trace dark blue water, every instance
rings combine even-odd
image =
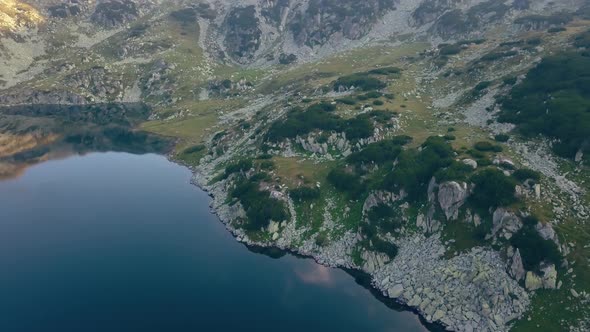
[[[390,310],[343,271],[324,268],[309,260],[287,256],[277,259],[254,253],[234,241],[208,209],[209,199],[206,194],[189,184],[190,172],[156,155],[138,156],[120,153],[101,153],[48,162],[32,167],[20,178],[0,182],[0,332],[16,332],[221,331],[424,331],[415,314]]]

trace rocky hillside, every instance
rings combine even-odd
[[[531,331],[542,325],[552,331],[586,331],[590,320],[590,237],[587,223],[590,217],[590,131],[588,81],[590,37],[590,3],[586,0],[364,0],[200,0],[149,1],[127,0],[5,0],[0,2],[4,31],[0,36],[0,107],[0,170],[18,171],[25,156],[47,157],[54,147],[72,143],[75,150],[107,149],[118,138],[126,138],[130,146],[114,147],[128,152],[159,139],[131,127],[176,139],[173,157],[195,171],[194,182],[212,193],[216,212],[239,241],[297,251],[329,266],[361,270],[371,277],[373,286],[388,297],[419,312],[427,320],[457,331]]]

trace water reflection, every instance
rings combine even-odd
[[[139,154],[150,153],[163,153],[171,148],[171,140],[136,130],[136,126],[147,118],[150,112],[149,108],[142,104],[100,104],[83,106],[38,105],[7,107],[0,107],[0,179],[21,176],[26,168],[44,161],[62,158],[73,155],[83,155],[89,152],[100,152],[113,151]]]
[[[302,281],[307,284],[311,284],[318,285],[325,287],[334,287],[335,285],[334,279],[332,275],[332,269],[318,264],[314,264],[296,268],[294,271],[295,275]]]

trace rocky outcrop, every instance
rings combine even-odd
[[[22,90],[11,90],[13,91],[3,92],[0,95],[0,106],[31,105],[83,105],[90,102],[88,98],[84,96],[68,91],[50,90],[52,91]]]
[[[402,191],[399,195],[391,192],[383,191],[372,191],[369,195],[365,201],[363,207],[363,215],[366,215],[367,212],[373,208],[381,204],[390,205],[401,200],[405,197],[405,193]]]
[[[526,275],[525,284],[525,286],[527,290],[532,291],[539,289],[543,287],[543,282],[541,278],[537,275],[534,273],[530,271],[528,271]]]
[[[541,270],[543,274],[542,280],[543,286],[543,288],[548,289],[556,289],[557,281],[557,272],[554,264],[551,264],[541,267]]]
[[[523,279],[524,279],[526,272],[524,268],[521,255],[519,249],[516,249],[515,253],[514,254],[511,259],[511,262],[509,271],[510,275],[516,280],[519,281]]]
[[[507,322],[522,316],[529,304],[529,297],[516,281],[509,277],[503,268],[502,260],[498,253],[479,248],[457,256],[449,260],[441,258],[445,251],[437,234],[430,237],[418,236],[397,241],[399,249],[398,255],[391,262],[384,265],[373,273],[373,283],[385,296],[394,298],[400,302],[415,308],[430,322],[437,321],[454,331],[508,331]]]
[[[55,18],[66,18],[80,15],[83,11],[86,4],[82,1],[78,0],[69,0],[62,3],[58,4],[48,7],[48,11],[50,15]]]
[[[234,8],[227,17],[225,23],[225,47],[230,56],[236,61],[240,63],[246,63],[253,59],[261,44],[262,32],[259,26],[260,22],[256,12],[256,7],[252,5],[244,8]]]
[[[291,24],[291,29],[296,42],[300,45],[306,45],[312,47],[325,44],[332,40],[335,35],[353,40],[359,39],[369,33],[378,19],[388,11],[395,8],[396,0],[367,0],[363,1],[351,0],[311,0],[306,11],[297,14]]]
[[[92,22],[108,29],[117,27],[135,20],[139,17],[139,10],[135,2],[128,0],[110,0],[97,4],[95,10],[91,16]]]
[[[122,81],[120,78],[116,78],[103,67],[94,67],[85,71],[77,72],[77,73],[66,76],[64,80],[64,85],[76,89],[82,89],[87,91],[99,99],[105,99],[110,96],[117,97],[118,93],[122,92],[123,88]]]
[[[490,234],[486,235],[486,240],[497,236],[501,236],[505,238],[505,239],[509,239],[522,228],[523,224],[519,217],[518,217],[513,213],[503,208],[497,208],[493,214],[493,222],[492,229]]]
[[[466,183],[459,183],[452,181],[443,183],[439,186],[438,193],[438,201],[441,208],[444,212],[447,220],[456,220],[459,215],[459,211],[467,199],[469,195],[469,191]]]

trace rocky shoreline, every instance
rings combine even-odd
[[[266,242],[254,241],[247,236],[244,231],[233,226],[232,222],[245,214],[239,203],[232,206],[227,205],[226,180],[210,185],[209,181],[213,177],[211,164],[200,167],[189,167],[193,173],[192,183],[208,193],[212,199],[211,210],[238,241],[248,246],[263,248],[276,248],[282,251],[314,259],[317,263],[328,267],[356,271],[371,280],[369,287],[376,293],[408,310],[417,313],[430,330],[477,331],[508,331],[513,321],[522,317],[530,305],[529,294],[507,273],[506,264],[499,252],[483,248],[476,248],[449,259],[443,258],[446,248],[438,232],[429,237],[419,234],[410,234],[395,241],[399,248],[399,254],[391,261],[385,255],[367,252],[363,253],[364,266],[357,266],[352,260],[352,252],[359,236],[350,232],[325,247],[318,247],[313,238],[303,241],[302,236],[305,230],[296,229],[293,221],[273,226],[272,239]],[[294,212],[292,204],[289,209]],[[325,222],[329,227],[330,221]]]

